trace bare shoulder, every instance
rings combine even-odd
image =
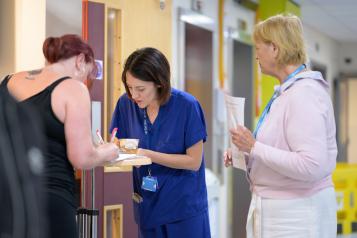
[[[52,104],[54,107],[55,112],[57,108],[62,108],[61,104],[62,105],[66,105],[67,109],[72,108],[85,108],[89,107],[90,103],[90,98],[88,90],[86,86],[82,82],[72,79],[67,79],[63,81],[58,85],[57,86],[52,93]]]
[[[74,79],[67,79],[62,82],[55,88],[54,93],[57,93],[61,95],[65,95],[67,97],[75,97],[77,98],[81,96],[88,97],[89,95],[88,89],[87,89],[86,85],[79,81]]]
[[[82,83],[76,80],[72,79],[66,79],[56,86],[52,93],[52,102],[51,102],[53,110],[55,114],[61,122],[65,122],[67,120],[72,118],[76,118],[80,117],[82,113],[87,116],[89,112],[90,108],[90,99],[88,90],[86,86]]]

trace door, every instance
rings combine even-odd
[[[206,167],[212,169],[212,129],[213,125],[212,116],[212,83],[213,79],[212,72],[213,69],[212,48],[213,41],[212,36],[212,32],[203,28],[193,25],[189,23],[185,23],[185,77],[185,90],[197,98],[203,108],[206,122],[207,133],[208,135],[206,143],[204,145],[205,159]]]
[[[335,103],[335,110],[337,129],[338,155],[338,161],[340,162],[357,163],[357,109],[356,105],[357,99],[357,78],[347,78],[345,79],[336,80]]]

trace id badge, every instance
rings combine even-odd
[[[144,178],[143,176],[142,184],[141,188],[148,191],[155,192],[156,192],[157,188],[158,188],[158,184],[157,179],[156,177],[149,176],[145,176]]]

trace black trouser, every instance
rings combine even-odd
[[[48,193],[48,217],[49,233],[51,238],[78,238],[77,224],[75,219],[76,213],[76,208],[64,199],[54,194]]]

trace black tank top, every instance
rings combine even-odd
[[[44,125],[46,144],[47,151],[44,152],[45,158],[45,166],[44,175],[46,187],[46,190],[63,198],[69,202],[74,206],[76,206],[75,199],[75,180],[73,167],[69,161],[67,155],[66,142],[65,138],[64,125],[55,115],[52,109],[51,102],[51,95],[56,86],[70,77],[64,77],[57,80],[38,93],[18,103],[28,105],[37,110],[38,116],[42,118]],[[7,76],[1,84],[5,92],[9,93],[7,86],[10,76]]]

